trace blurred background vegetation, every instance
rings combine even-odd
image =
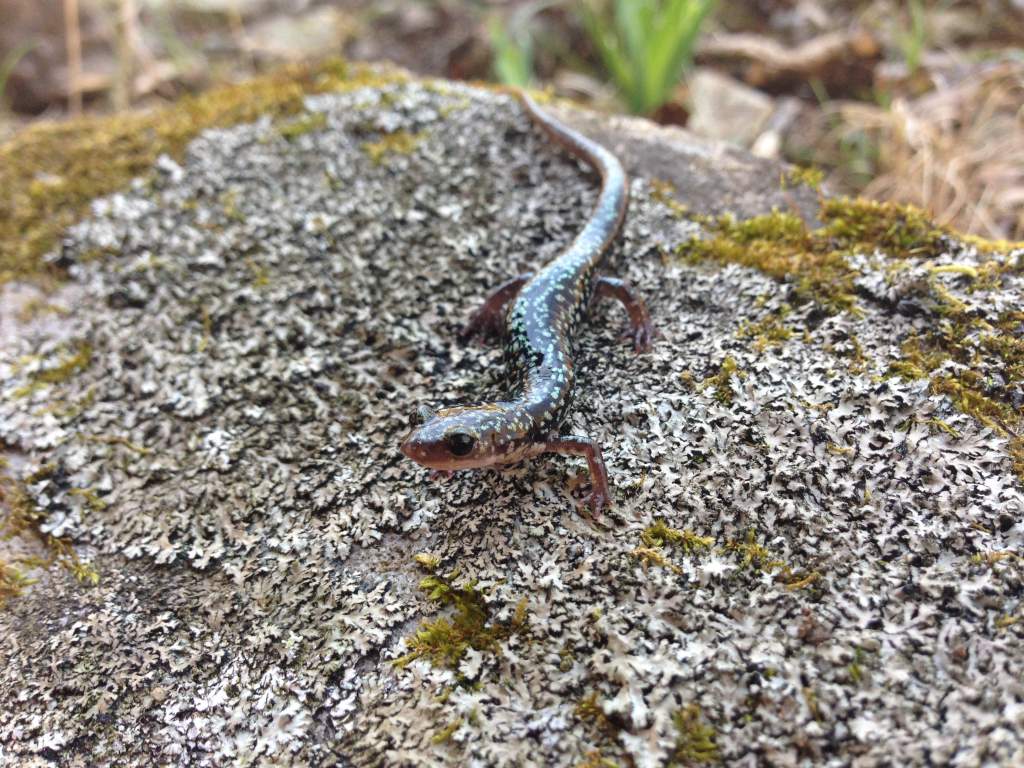
[[[292,62],[343,56],[352,60],[391,61],[420,74],[537,86],[605,111],[628,111],[750,149],[756,154],[820,168],[830,191],[914,203],[930,211],[939,223],[991,238],[1024,239],[1024,0],[867,0],[860,2],[817,0],[332,0],[0,0],[0,140],[34,121],[146,108]]]

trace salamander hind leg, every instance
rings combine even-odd
[[[629,284],[621,279],[607,276],[600,276],[595,282],[592,303],[596,303],[600,299],[606,297],[615,298],[623,304],[629,316],[630,326],[624,337],[632,340],[634,347],[637,352],[649,350],[654,331],[649,313],[642,299],[637,296]]]
[[[480,308],[475,311],[459,333],[459,337],[463,342],[477,336],[487,338],[500,336],[503,330],[505,314],[508,304],[514,300],[524,285],[532,278],[532,273],[527,273],[518,276],[504,283],[494,290]]]
[[[610,498],[607,474],[600,447],[589,438],[571,435],[552,438],[544,442],[541,452],[548,452],[563,455],[582,456],[587,459],[591,482],[591,489],[584,502],[595,516],[600,514],[603,509],[610,505]]]

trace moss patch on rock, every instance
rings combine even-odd
[[[713,537],[701,536],[688,529],[678,529],[668,526],[664,520],[659,518],[641,533],[641,539],[646,547],[659,548],[667,546],[679,546],[688,556],[708,549],[714,542]]]
[[[14,392],[15,397],[28,395],[45,386],[63,382],[72,376],[88,367],[91,361],[92,353],[91,346],[83,341],[60,357],[53,365],[41,367],[29,373],[29,382]]]
[[[948,303],[948,313],[934,327],[906,339],[901,346],[902,358],[891,365],[891,372],[904,378],[929,380],[933,393],[947,395],[956,406],[1008,440],[1008,449],[1016,474],[1024,479],[1024,412],[1019,401],[1024,379],[1024,310],[1001,313],[993,322],[974,316],[967,308]]]
[[[152,111],[33,125],[0,147],[0,283],[15,279],[52,280],[61,274],[41,259],[58,244],[61,231],[81,217],[92,200],[124,187],[131,179],[147,172],[162,153],[179,158],[190,140],[206,129],[227,127],[267,116],[282,118],[302,114],[304,96],[399,80],[402,75],[333,60],[317,65],[292,65],[249,81],[223,86]],[[281,134],[290,138],[315,129],[318,116],[282,123]]]
[[[716,730],[703,720],[700,707],[694,703],[677,710],[673,717],[678,736],[675,748],[670,758],[669,765],[687,766],[718,763],[720,758],[716,741]]]
[[[711,387],[714,391],[714,397],[721,405],[729,405],[733,400],[735,393],[733,386],[733,376],[741,380],[745,374],[738,366],[735,359],[728,355],[720,365],[718,373],[712,375],[703,380],[702,385]]]
[[[72,574],[79,582],[96,585],[100,576],[90,564],[80,561],[70,539],[43,532],[39,526],[46,518],[47,514],[36,505],[26,485],[45,480],[53,471],[53,467],[44,467],[23,481],[16,479],[8,474],[5,467],[0,467],[0,541],[6,542],[16,538],[33,538],[38,541],[44,554],[21,554],[0,561],[0,610],[9,599],[21,595],[25,589],[37,580],[32,573],[57,566]]]
[[[374,164],[378,165],[383,164],[388,156],[392,154],[406,154],[414,150],[422,137],[418,134],[414,134],[404,130],[400,130],[387,134],[377,141],[363,143],[363,149]]]
[[[814,300],[832,313],[856,308],[855,280],[857,273],[848,260],[852,253],[881,249],[894,258],[925,257],[936,252],[947,233],[933,225],[921,211],[912,207],[859,199],[822,198],[819,215],[824,226],[811,229],[798,214],[776,211],[741,221],[730,215],[701,220],[710,232],[709,238],[695,237],[678,248],[678,254],[688,260],[738,264],[759,269],[777,279],[792,283],[797,300]]]
[[[434,665],[456,669],[468,650],[496,653],[500,652],[500,644],[512,635],[524,631],[528,622],[526,598],[521,599],[515,607],[512,617],[506,622],[496,621],[483,593],[472,579],[456,585],[458,569],[444,575],[429,575],[421,581],[420,588],[426,592],[429,600],[441,607],[454,609],[451,616],[443,616],[422,623],[414,635],[406,639],[406,646],[411,650],[393,662],[396,667],[403,668],[417,659],[425,659]]]
[[[813,302],[829,313],[859,312],[858,268],[855,261],[865,255],[882,254],[892,275],[922,266],[928,275],[911,286],[909,292],[935,320],[902,342],[901,357],[890,365],[890,373],[909,379],[929,380],[933,393],[949,396],[956,406],[1007,439],[1016,474],[1024,479],[1024,419],[1020,400],[1024,377],[1024,311],[1008,310],[989,317],[954,294],[944,276],[961,282],[968,293],[977,289],[999,289],[1002,276],[1024,270],[1024,243],[989,242],[936,225],[926,213],[914,206],[860,199],[822,198],[819,211],[820,227],[811,228],[796,214],[777,211],[743,220],[727,215],[715,218],[697,217],[710,236],[692,238],[677,248],[677,255],[691,263],[707,261],[755,268],[792,287],[794,302]],[[793,334],[778,315],[768,316],[762,321],[740,327],[741,336],[752,338],[759,351],[786,340]],[[717,376],[710,378],[722,403],[730,402],[728,358]],[[974,249],[976,263],[933,263],[938,257]],[[657,189],[655,198],[664,201],[665,190]],[[686,214],[672,207],[677,216]]]

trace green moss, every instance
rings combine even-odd
[[[700,764],[711,764],[720,761],[720,756],[716,741],[717,734],[714,728],[704,722],[700,707],[694,703],[677,710],[673,715],[673,723],[677,732],[676,743],[667,765],[679,765],[684,766]]]
[[[431,742],[436,745],[446,743],[457,730],[462,726],[464,721],[460,718],[453,721],[441,729],[431,737]]]
[[[419,133],[414,134],[404,130],[400,130],[387,134],[377,141],[364,143],[361,147],[375,165],[382,165],[389,155],[396,154],[407,154],[413,151],[424,136]]]
[[[655,548],[667,546],[677,546],[683,549],[685,553],[691,555],[708,549],[715,541],[710,537],[700,536],[687,529],[676,529],[669,527],[665,521],[659,518],[641,533],[641,539],[648,548]]]
[[[996,433],[1006,438],[1013,471],[1024,480],[1024,414],[1013,405],[1015,395],[1024,380],[1024,337],[1019,332],[1024,325],[1024,311],[1004,312],[992,324],[976,317],[956,303],[946,302],[943,306],[943,318],[932,328],[909,337],[901,345],[902,357],[890,366],[889,373],[903,378],[929,380],[931,393],[946,395],[959,410],[970,415]],[[945,365],[950,360],[960,364],[955,370]]]
[[[714,398],[723,405],[730,405],[733,401],[735,394],[732,384],[732,377],[735,375],[743,379],[745,373],[739,369],[734,358],[727,356],[723,361],[717,374],[710,376],[703,380],[702,386],[711,386],[714,390]]]
[[[423,553],[419,553],[414,556],[414,561],[425,570],[429,572],[434,572],[440,563],[440,558],[434,554],[425,552]]]
[[[647,547],[638,547],[630,552],[630,556],[634,557],[640,561],[645,573],[652,564],[661,567],[669,569],[676,573],[681,573],[682,569],[669,561],[661,551],[655,548]]]
[[[864,678],[864,672],[863,668],[864,654],[860,648],[856,648],[854,654],[854,658],[847,667],[847,671],[850,679],[855,685],[859,685]]]
[[[150,455],[153,451],[135,443],[122,436],[112,435],[95,435],[80,432],[75,436],[82,441],[102,444],[122,446],[132,451],[141,455]]]
[[[94,490],[86,488],[73,488],[68,491],[70,495],[82,498],[90,509],[94,511],[101,511],[106,509],[107,505]]]
[[[971,562],[976,565],[984,565],[990,567],[1005,560],[1024,560],[1022,557],[1012,550],[1002,550],[1000,551],[993,551],[981,553],[977,553],[970,558]]]
[[[326,126],[327,120],[326,115],[321,112],[303,114],[295,119],[280,122],[278,125],[278,133],[285,139],[290,141],[300,136],[313,132],[321,130]]]
[[[804,589],[818,582],[821,578],[821,574],[816,571],[812,571],[804,575],[794,574],[788,567],[784,569],[783,579],[785,583],[785,588],[790,591],[795,591]]]
[[[90,386],[84,395],[80,398],[73,400],[58,398],[37,410],[32,414],[37,416],[49,413],[66,423],[78,416],[84,410],[92,405],[96,396],[96,386]]]
[[[935,225],[924,211],[914,206],[856,198],[826,198],[821,201],[819,216],[825,224],[817,233],[844,250],[869,250],[880,249],[890,258],[931,257],[941,251],[942,243],[951,233]]]
[[[24,482],[28,484],[33,484],[41,482],[53,476],[57,471],[57,465],[51,462],[42,465],[35,471],[29,474],[24,477]]]
[[[869,361],[865,354],[862,344],[856,334],[851,333],[846,344],[837,346],[828,341],[822,346],[825,351],[846,359],[851,373],[860,374],[867,370]],[[805,341],[809,341],[809,334],[805,331]]]
[[[43,387],[53,384],[62,383],[78,373],[88,368],[92,360],[92,349],[89,344],[82,342],[60,356],[54,365],[42,368],[30,374],[28,383],[14,391],[14,397],[24,397]]]
[[[936,225],[923,211],[909,205],[850,198],[821,199],[819,215],[822,226],[812,230],[797,215],[777,211],[741,221],[727,215],[703,221],[710,236],[690,240],[678,248],[678,256],[692,262],[735,263],[757,269],[791,286],[795,300],[813,302],[829,312],[858,311],[854,282],[858,274],[850,265],[850,254],[880,251],[887,257],[894,272],[948,250],[949,243],[957,239],[987,253],[1024,247],[1021,243],[990,242]],[[931,278],[922,289],[938,318],[933,327],[903,341],[901,358],[892,364],[888,373],[905,378],[929,380],[933,393],[947,395],[959,409],[1008,439],[1008,453],[1015,472],[1024,480],[1024,416],[1011,404],[1024,379],[1024,340],[1019,331],[1024,321],[1024,312],[1005,312],[992,323],[973,316],[964,302],[956,298],[939,278],[952,274],[970,282],[967,290],[998,288],[1003,274],[1024,270],[1020,257],[1016,261],[992,259],[978,264],[948,264],[930,268]],[[768,317],[740,328],[740,335],[755,339],[755,348],[762,349],[785,340],[789,333],[779,318]],[[733,363],[727,358],[719,374],[704,381],[715,386],[717,400],[729,404],[733,395],[729,380]],[[843,350],[854,373],[865,371],[868,363],[856,338],[850,351]],[[950,374],[947,361],[962,363],[964,369]]]
[[[36,580],[26,576],[22,569],[36,567],[36,563],[26,558],[17,558],[10,562],[0,561],[0,610],[4,607],[9,599],[20,596],[29,585],[34,584]]]
[[[634,498],[642,491],[647,480],[647,470],[642,470],[639,477],[630,481],[621,483],[619,486],[620,492],[627,498]]]
[[[771,347],[779,346],[794,335],[794,331],[784,324],[784,320],[791,310],[788,304],[784,304],[777,312],[770,312],[756,322],[743,321],[737,332],[738,338],[753,339],[753,346],[756,351],[761,352]]]
[[[850,198],[822,198],[818,215],[823,225],[813,230],[796,214],[778,211],[744,220],[727,215],[705,221],[710,237],[693,239],[681,245],[678,254],[691,261],[710,261],[739,264],[760,270],[777,279],[792,284],[796,299],[814,301],[833,313],[856,308],[853,280],[858,276],[847,260],[853,252],[873,252],[878,248],[894,259],[923,258],[937,255],[952,232],[936,226],[921,210],[912,206]]]
[[[575,654],[573,649],[570,645],[565,645],[560,649],[559,654],[560,659],[559,666],[559,670],[563,672],[569,672],[572,668],[575,662]]]
[[[424,658],[434,666],[455,669],[469,648],[484,652],[499,654],[501,642],[516,634],[524,632],[528,622],[526,598],[518,603],[511,619],[506,622],[492,621],[491,611],[474,581],[467,581],[457,585],[453,582],[458,576],[457,569],[444,576],[433,575],[425,577],[420,584],[430,601],[453,610],[450,616],[444,616],[422,623],[413,636],[405,640],[410,652],[392,662],[396,667],[403,668],[416,659]]]
[[[855,453],[854,449],[848,446],[841,445],[833,442],[826,443],[826,449],[830,454],[844,456],[853,456]]]
[[[25,486],[45,479],[55,471],[54,465],[44,465],[39,470],[20,481],[5,473],[0,473],[0,541],[9,541],[17,539],[34,539],[40,544],[45,556],[23,556],[0,562],[0,609],[4,606],[7,600],[21,594],[35,580],[25,575],[26,570],[47,569],[55,565],[66,570],[81,582],[98,584],[99,575],[91,565],[80,561],[69,539],[41,532],[40,526],[45,519],[45,513],[35,505]]]
[[[710,238],[694,238],[680,246],[678,254],[691,262],[710,261],[721,263],[733,263],[760,270],[778,280],[792,284],[796,300],[814,301],[834,312],[847,310],[855,306],[853,281],[856,275],[841,252],[821,245],[799,217],[793,214],[774,211],[768,214],[741,221],[729,215],[724,215],[708,223]]]
[[[677,216],[681,218],[690,218],[690,213],[689,208],[677,200],[674,196],[675,188],[672,183],[664,180],[656,179],[652,179],[650,182],[651,191],[650,196],[652,200],[666,206]]]
[[[957,236],[963,243],[976,247],[981,253],[1009,253],[1013,251],[1017,251],[1024,250],[1024,241],[993,240],[970,234],[958,233]],[[1021,261],[1024,257],[1018,257],[1017,269],[1021,268]]]
[[[795,569],[780,559],[765,546],[757,541],[754,530],[749,530],[744,541],[729,540],[722,549],[722,553],[733,554],[739,557],[741,569],[768,574],[775,574],[775,580],[784,585],[787,590],[792,591],[802,590],[820,581],[823,576],[817,571],[806,572]]]
[[[1010,614],[1006,614],[997,618],[994,623],[999,630],[1005,630],[1022,620],[1022,616],[1015,616]]]
[[[42,122],[20,132],[0,148],[0,247],[0,283],[15,279],[32,279],[45,284],[63,276],[42,262],[41,257],[57,244],[60,233],[82,215],[92,200],[122,188],[133,178],[147,172],[161,153],[180,158],[188,142],[205,129],[251,122],[264,115],[280,118],[303,113],[305,95],[403,81],[405,76],[334,60],[318,65],[290,66],[243,83],[220,87],[160,109],[54,123]]]
[[[605,713],[597,692],[592,692],[580,700],[574,709],[575,716],[582,721],[589,723],[595,726],[601,734],[608,737],[615,738],[620,729]]]
[[[238,191],[233,189],[225,192],[220,196],[219,201],[223,212],[226,218],[231,221],[240,222],[245,221],[244,216],[238,206]]]
[[[783,561],[776,559],[765,546],[757,542],[754,530],[749,530],[745,541],[738,541],[734,540],[727,542],[724,548],[726,552],[735,553],[741,558],[741,568],[765,572],[770,572],[785,565]]]
[[[954,439],[958,439],[961,437],[960,432],[943,420],[936,418],[931,418],[918,421],[933,429],[934,434],[940,432],[948,435]]]
[[[780,182],[781,189],[785,189],[800,186],[806,186],[816,191],[819,189],[825,178],[825,173],[821,169],[811,166],[796,166],[783,173]]]
[[[818,702],[818,698],[816,692],[811,687],[805,687],[801,690],[809,711],[815,721],[821,722],[823,718],[821,712]]]
[[[619,764],[609,758],[604,757],[599,750],[592,750],[586,754],[584,761],[578,764],[576,768],[619,768]]]
[[[597,692],[592,692],[579,700],[574,709],[574,716],[589,727],[596,733],[598,741],[606,742],[605,747],[616,745],[621,728],[605,714]],[[586,761],[580,764],[577,768],[606,768],[617,765],[614,761],[603,756],[602,750],[596,749],[588,753]]]
[[[45,314],[52,314],[62,317],[66,317],[71,314],[70,310],[63,306],[52,303],[44,299],[36,298],[25,303],[17,314],[18,321],[22,323],[28,323]]]
[[[266,265],[249,259],[247,265],[253,274],[252,285],[255,289],[260,289],[269,286],[271,282],[269,269]]]

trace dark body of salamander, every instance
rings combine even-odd
[[[574,381],[573,351],[576,331],[593,299],[609,294],[623,302],[631,318],[631,336],[638,350],[647,347],[652,330],[646,310],[622,281],[597,275],[596,270],[623,223],[628,203],[627,178],[618,160],[607,150],[543,112],[525,94],[517,94],[529,115],[550,137],[598,171],[603,181],[599,198],[582,231],[565,251],[534,275],[522,275],[500,286],[473,316],[461,335],[503,333],[507,371],[511,389],[508,401],[438,410],[408,436],[401,449],[408,457],[437,471],[510,464],[546,452],[586,456],[590,470],[592,490],[587,503],[597,513],[608,501],[607,479],[599,447],[587,438],[560,434],[560,426],[571,404]]]
[[[628,203],[627,179],[619,162],[603,147],[561,126],[523,99],[533,119],[575,154],[581,156],[600,171],[603,181],[602,192],[586,225],[568,249],[526,282],[508,313],[505,340],[505,361],[512,386],[539,435],[546,435],[559,427],[571,404],[574,375],[573,357],[576,332],[592,298],[596,270],[621,226]]]

